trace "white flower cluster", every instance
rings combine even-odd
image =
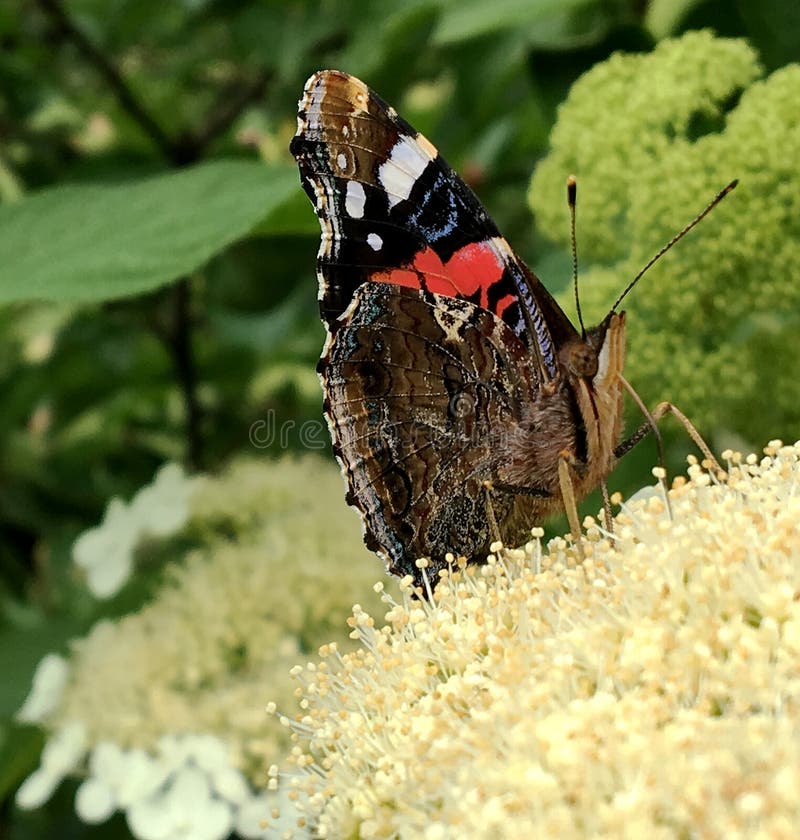
[[[150,534],[170,532],[185,515],[174,510],[188,501],[188,523],[176,545],[192,544],[193,548],[165,565],[161,587],[135,614],[97,621],[85,637],[71,640],[67,658],[50,653],[41,661],[18,719],[41,726],[48,734],[40,765],[18,789],[17,804],[28,809],[43,805],[66,776],[82,779],[74,805],[79,818],[97,824],[121,811],[137,840],[196,838],[276,836],[298,820],[290,802],[282,804],[278,818],[276,801],[290,792],[283,786],[275,791],[276,773],[271,767],[284,751],[287,733],[264,708],[270,698],[287,707],[292,701],[294,687],[289,672],[306,645],[317,646],[345,627],[355,591],[363,592],[374,578],[378,563],[362,544],[356,518],[344,516],[329,500],[340,496],[341,478],[335,466],[316,457],[247,460],[232,464],[223,475],[182,479],[174,470],[161,471],[152,486],[137,494],[126,515]],[[96,556],[114,564],[97,540]],[[158,507],[171,507],[158,519]]]
[[[796,838],[800,821],[800,445],[785,447],[775,440],[761,459],[726,452],[729,475],[718,482],[695,465],[668,493],[648,493],[626,505],[615,519],[613,538],[590,519],[581,562],[568,542],[557,538],[543,552],[537,531],[525,550],[501,551],[484,567],[463,567],[442,575],[433,599],[392,601],[382,629],[364,609],[355,609],[352,624],[361,649],[343,655],[333,644],[320,649],[321,660],[294,670],[302,688],[292,761],[301,773],[293,782],[315,836],[439,840],[444,838],[621,837]]]
[[[185,525],[189,516],[189,502],[195,487],[194,480],[186,476],[181,466],[170,462],[158,471],[152,483],[140,489],[128,504],[117,498],[110,499],[101,524],[84,532],[75,542],[73,548],[73,561],[84,571],[88,588],[97,598],[108,598],[117,593],[129,578],[133,567],[134,551],[141,541],[146,537],[161,538],[169,536]]]
[[[118,811],[124,812],[129,829],[138,840],[223,840],[233,832],[244,839],[272,836],[291,821],[292,803],[287,800],[279,804],[275,793],[255,793],[242,773],[231,765],[228,745],[214,736],[186,734],[162,737],[154,753],[135,748],[123,749],[114,743],[102,742],[94,746],[86,760],[86,728],[81,722],[65,725],[46,745],[39,767],[19,789],[16,800],[19,807],[29,809],[39,807],[47,801],[65,776],[83,768],[86,777],[76,793],[75,808],[78,815],[86,824],[101,824]],[[283,814],[281,821],[266,819],[278,810]]]

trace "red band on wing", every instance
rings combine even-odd
[[[472,298],[479,292],[479,305],[489,310],[489,288],[503,276],[504,264],[502,257],[488,240],[469,244],[455,252],[445,264],[430,246],[417,253],[411,265],[371,275],[370,279],[377,282],[383,282],[420,289],[422,277],[429,292],[453,297],[460,296]],[[514,298],[510,293],[498,300],[493,313],[500,317],[504,310],[514,302]]]
[[[384,282],[417,289],[421,289],[421,278],[423,278],[429,291],[448,296],[456,296],[458,291],[450,277],[447,270],[439,257],[433,249],[427,248],[416,254],[410,266],[377,273],[370,276],[371,281]]]

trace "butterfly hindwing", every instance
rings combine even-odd
[[[426,296],[394,284],[368,283],[359,289],[319,367],[326,395],[326,409],[334,445],[348,482],[348,501],[359,509],[364,519],[368,546],[385,556],[390,572],[418,574],[413,563],[420,555],[441,560],[448,551],[471,557],[486,553],[492,538],[487,527],[485,482],[496,477],[505,434],[514,433],[526,395],[537,391],[536,372],[524,348],[501,318],[467,301],[433,294]],[[511,496],[495,497],[496,516],[506,520],[515,501]]]

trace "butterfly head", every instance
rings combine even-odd
[[[586,459],[588,467],[581,493],[589,491],[613,469],[615,447],[619,441],[622,430],[623,406],[623,391],[620,377],[625,363],[625,313],[611,312],[599,325],[586,330],[585,337],[575,339],[563,347],[560,354],[562,367],[577,402],[586,436]]]
[[[610,312],[600,324],[585,331],[585,335],[567,342],[560,348],[559,357],[562,369],[570,380],[574,381],[578,380],[589,381],[596,387],[601,384],[615,379],[617,373],[621,372],[624,361],[625,335],[625,313]]]

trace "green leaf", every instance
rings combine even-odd
[[[47,190],[12,205],[0,206],[0,303],[33,299],[57,301],[103,301],[148,292],[195,271],[233,242],[245,236],[298,188],[296,170],[290,166],[271,167],[252,161],[215,161],[177,172],[122,184],[65,186]]]
[[[552,47],[576,37],[584,37],[599,24],[599,18],[607,18],[608,11],[599,0],[495,0],[491,4],[480,0],[467,0],[467,2],[450,2],[445,7],[434,34],[434,42],[442,45],[453,44],[511,28],[523,28],[532,43]]]

